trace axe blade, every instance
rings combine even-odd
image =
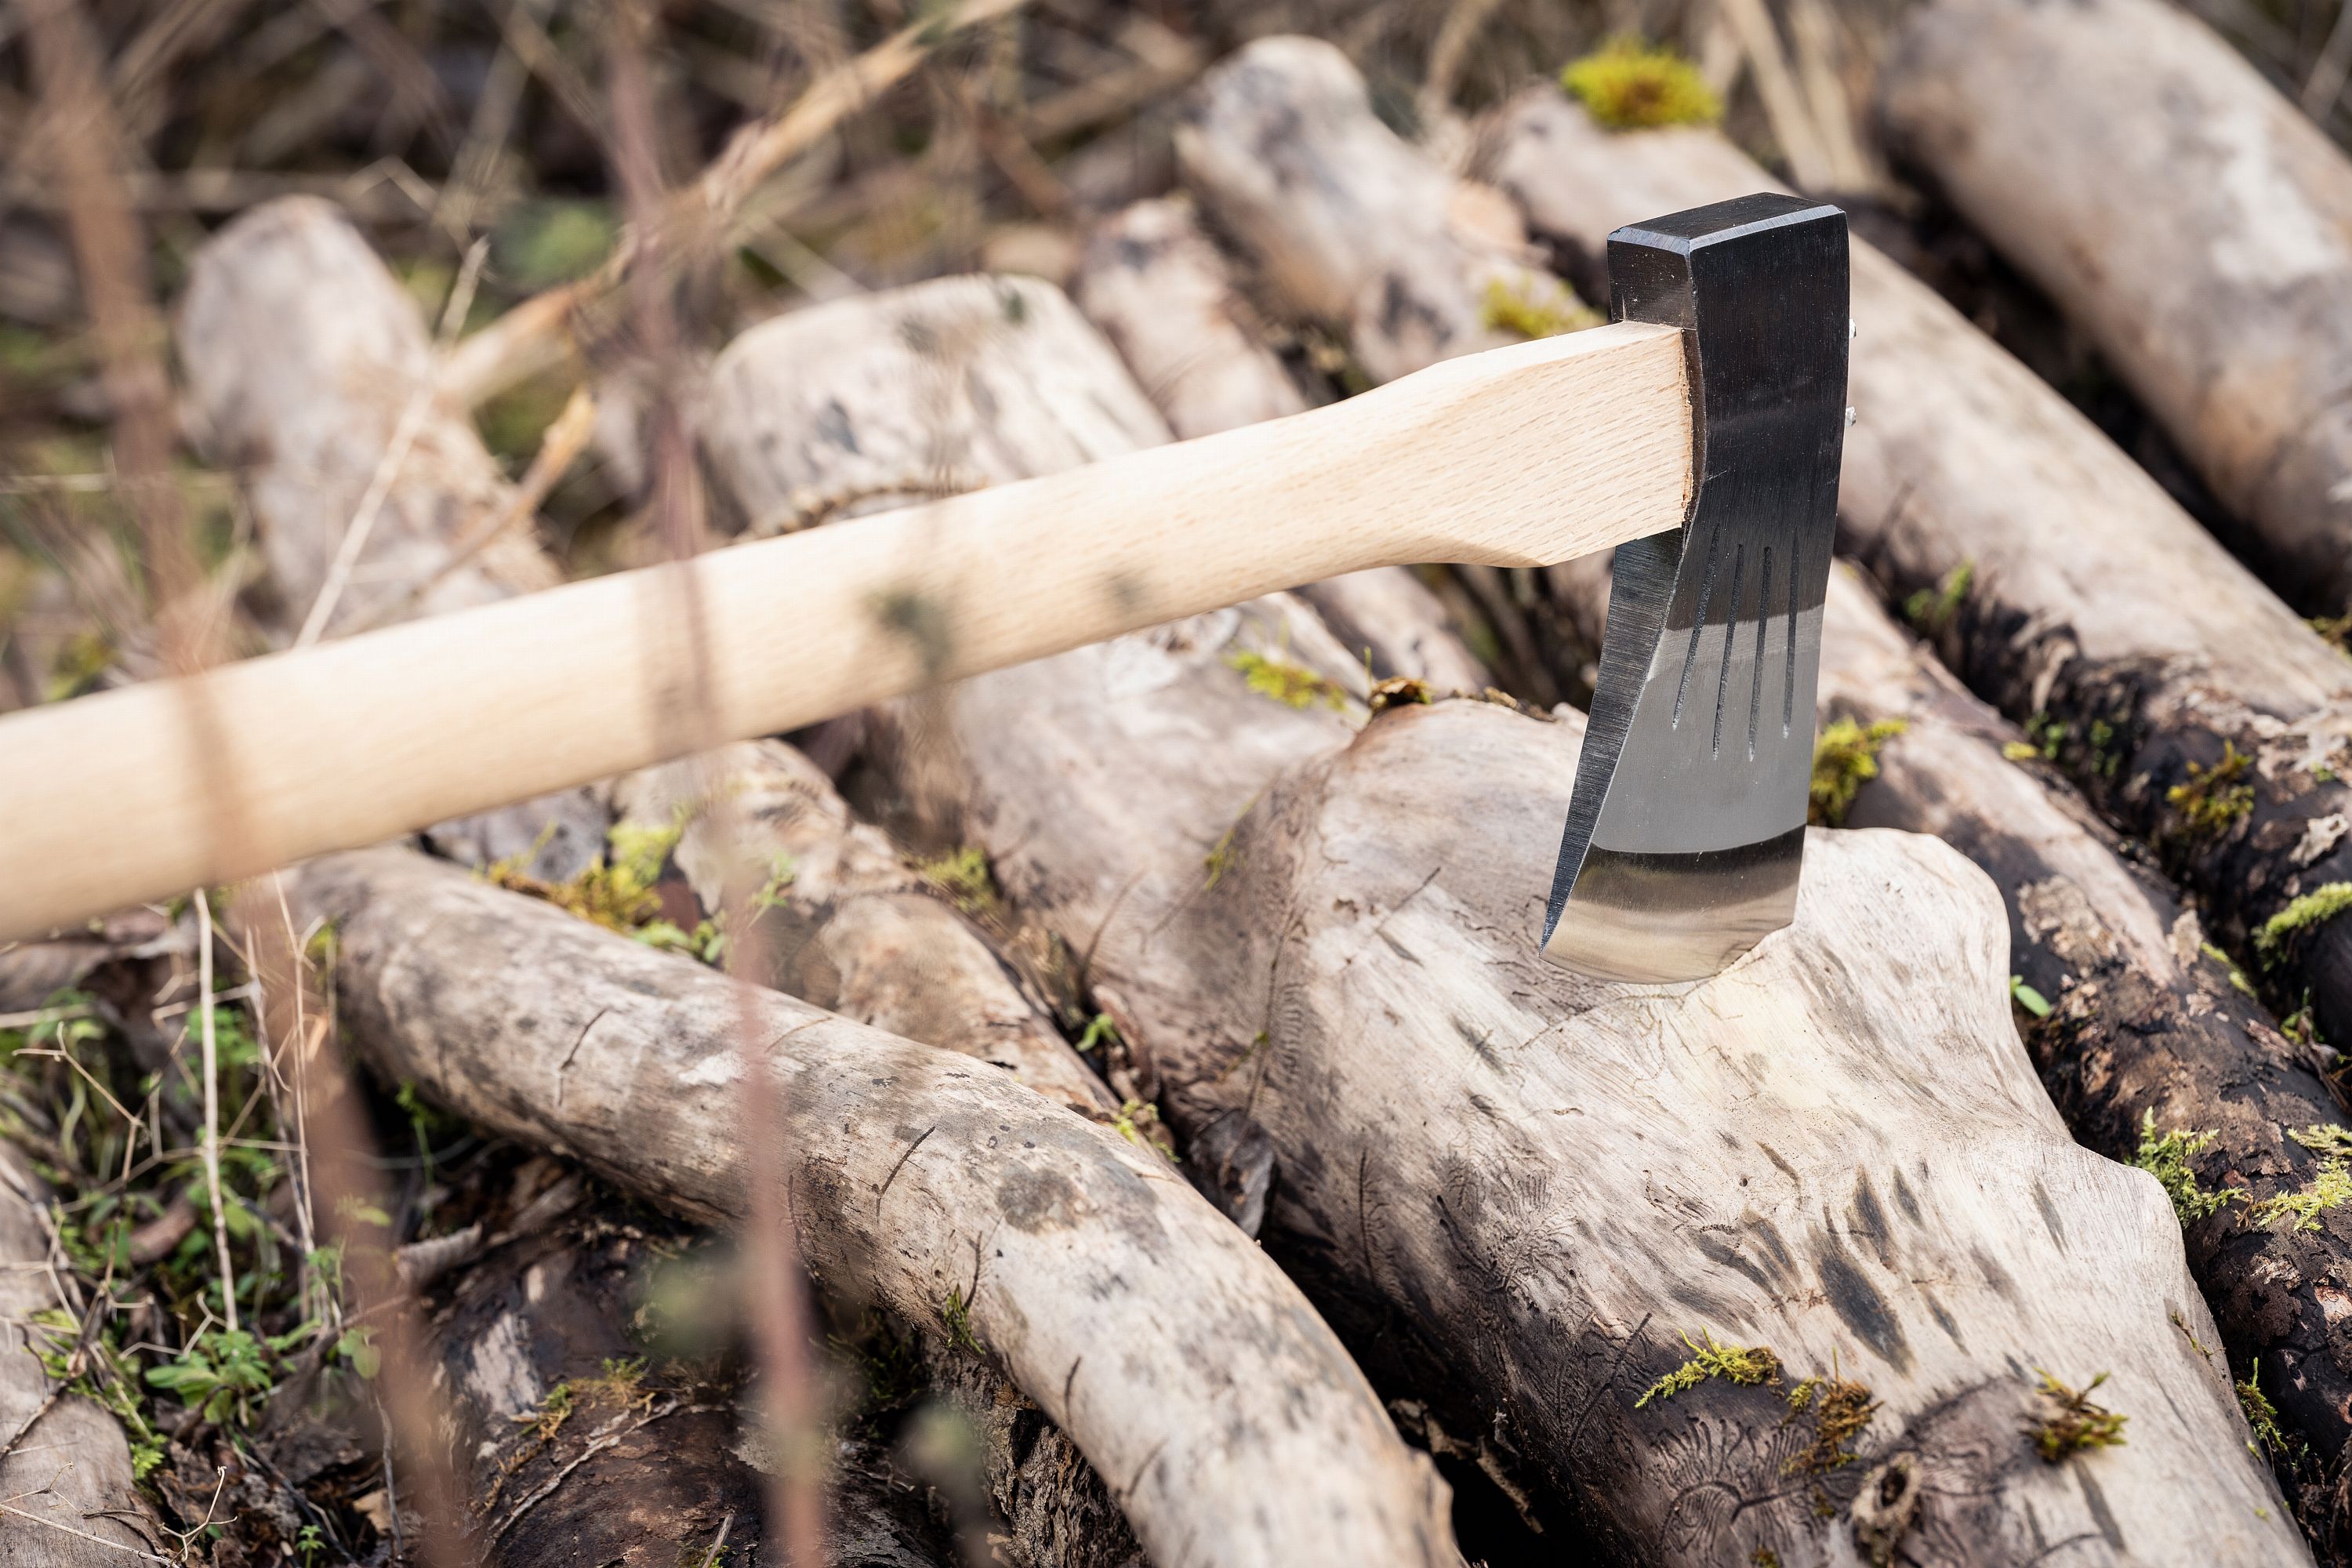
[[[1693,492],[1684,526],[1619,547],[1598,677],[1548,911],[1543,951],[1563,965],[1604,980],[1671,983],[1708,977],[1792,919],[1806,826],[1822,616],[1832,553],[1845,414],[1850,299],[1845,215],[1835,206],[1760,194],[1618,229],[1608,241],[1612,319],[1671,324],[1683,331],[1693,408]]]

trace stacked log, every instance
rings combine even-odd
[[[2175,895],[2063,784],[2042,752],[2050,732],[2040,714],[2032,739],[1968,696],[1850,579],[1833,579],[1823,634],[1823,715],[1908,726],[1877,751],[1880,779],[1861,794],[1852,820],[1937,833],[1974,858],[2000,886],[2011,910],[2014,968],[2053,1011],[2031,1030],[2046,1080],[2078,1138],[2119,1160],[2168,1132],[2213,1135],[2192,1163],[2209,1185],[2267,1199],[2310,1190],[2325,1163],[2305,1142],[2347,1123],[2315,1053],[2286,1041]],[[1933,386],[1932,406],[2008,412],[2012,427],[2036,430],[2034,475],[2098,474],[2110,489],[2063,491],[2072,527],[2104,506],[2188,523],[2135,468],[2054,398],[1867,247],[1856,242],[1855,399],[1842,516],[1847,531],[1895,494],[1905,516],[1979,516],[1969,497],[1992,479],[1966,447],[1974,431],[1946,423],[1947,456],[1929,468],[1891,440],[1878,410],[1907,385]],[[2340,1352],[2327,1306],[2351,1237],[2328,1215],[2314,1227],[2251,1224],[2229,1206],[2200,1215],[2186,1212],[2192,1263],[2218,1317],[2231,1362],[2280,1406],[2285,1426],[2334,1472],[2347,1443],[2352,1359]],[[1665,132],[1605,136],[1557,95],[1542,93],[1514,105],[1497,135],[1496,175],[1528,208],[1531,224],[1591,258],[1614,224],[1758,188],[1766,177],[1711,132]],[[1552,574],[1590,634],[1597,632],[1606,591],[1587,568]],[[2234,570],[2249,616],[2294,645],[2301,633]],[[2299,1498],[2303,1516],[2323,1532],[2335,1510],[2325,1487]],[[1937,426],[1895,416],[1912,442],[1928,442]],[[1978,570],[1970,595],[2019,580]],[[1940,353],[1908,346],[1930,322]],[[2062,498],[2053,479],[2040,503],[2054,517]]]
[[[1915,13],[1881,70],[1881,108],[1892,143],[2086,332],[2242,525],[2229,540],[2280,592],[2310,614],[2338,616],[2352,605],[2352,413],[2342,395],[2352,377],[2352,161],[2194,14],[2148,0],[2053,7],[2009,0],[1941,0]]]
[[[673,857],[713,912],[731,859],[790,868],[761,928],[772,979],[1013,1070],[977,1066],[772,994],[754,1027],[793,1042],[786,1145],[835,1190],[829,1205],[795,1201],[802,1248],[826,1282],[967,1350],[986,1343],[997,1371],[960,1374],[985,1405],[1047,1411],[1055,1427],[1023,1434],[1022,1455],[1039,1475],[997,1489],[1016,1529],[1015,1561],[1118,1561],[1128,1523],[1168,1560],[1262,1561],[1276,1552],[1260,1488],[1311,1500],[1307,1517],[1376,1561],[1444,1561],[1444,1487],[1400,1441],[1347,1361],[1292,1289],[1123,1125],[1090,1129],[1013,1080],[1017,1078],[1106,1123],[1115,1106],[970,923],[920,884],[873,827],[855,823],[822,773],[791,749],[769,741],[618,780],[604,792],[644,826],[686,821]],[[314,865],[296,883],[297,903],[339,925],[338,991],[362,1053],[386,1076],[413,1080],[476,1121],[582,1160],[625,1188],[705,1224],[736,1213],[733,1029],[744,1026],[730,981],[504,892],[389,851]],[[362,245],[302,247],[329,259],[292,270],[247,264],[333,215],[289,203],[232,226],[198,258],[187,313],[209,339],[246,344],[238,371],[207,383],[232,411],[311,347],[272,330],[275,304],[237,286],[250,273],[373,313],[380,341],[422,331],[412,308]],[[1221,1385],[1152,1392],[1157,1343],[1171,1367],[1202,1364],[1223,1336],[1253,1335],[1272,1358],[1238,1398]],[[1045,1373],[1053,1301],[1121,1345],[1119,1367],[1078,1379],[1083,1348]],[[507,498],[432,490],[429,475],[417,483],[445,551]],[[474,984],[505,996],[501,1010],[476,1014],[482,1061],[470,1063],[409,990],[471,1013]],[[266,531],[317,531],[335,517],[289,484],[267,490]],[[559,1527],[501,1536],[499,1562],[534,1562],[570,1539]],[[678,1082],[646,1076],[646,1047],[634,1032],[698,1054]],[[641,1516],[603,1520],[605,1533],[653,1541],[675,1516],[650,1503]],[[1255,1412],[1302,1382],[1314,1415],[1297,1428]],[[471,1418],[495,1430],[500,1385],[458,1380]],[[991,1183],[968,1173],[1001,1168],[1016,1135],[1046,1168]],[[1040,1235],[1044,1271],[1009,1243],[984,1243],[1009,1218]],[[866,1099],[858,1111],[799,1070],[813,1062]],[[681,1424],[667,1441],[722,1440],[722,1421]],[[1262,1444],[1236,1443],[1204,1413],[1265,1429]],[[654,1120],[608,1093],[607,1078],[665,1111]],[[1096,1430],[1115,1426],[1136,1448],[1100,1450]],[[969,1189],[957,1206],[929,1194],[932,1179]],[[951,1129],[940,1118],[967,1085],[977,1087]],[[585,1137],[577,1117],[608,1112],[607,1132]],[[729,802],[730,821],[697,809],[715,795]],[[326,384],[370,381],[348,363]],[[531,921],[551,925],[548,949],[528,939]],[[990,1458],[1022,1470],[999,1440]],[[1129,1311],[1175,1320],[1145,1329]],[[872,1179],[840,1186],[866,1160]],[[897,1201],[920,1216],[902,1229]],[[558,994],[578,1014],[545,1011]],[[887,1221],[876,1194],[897,1194]],[[722,1456],[697,1461],[723,1478]]]
[[[1264,1235],[1392,1394],[1417,1398],[1559,1517],[1564,1500],[1625,1561],[1715,1563],[1764,1552],[1795,1563],[1902,1548],[1922,1562],[1995,1561],[2074,1536],[2095,1561],[2128,1557],[2147,1519],[2197,1535],[2183,1551],[2214,1562],[2290,1560],[2301,1550],[2262,1465],[2245,1451],[2225,1369],[2198,1355],[2171,1317],[2212,1338],[2158,1189],[2070,1142],[2009,1026],[2002,911],[1982,877],[1931,841],[1881,833],[1817,837],[1798,925],[1715,981],[1686,988],[1601,987],[1549,968],[1532,952],[1580,727],[1475,701],[1391,707],[1362,724],[1348,682],[1357,668],[1298,607],[1264,602],[952,686],[910,715],[877,717],[877,761],[912,803],[987,849],[1016,921],[1057,935],[1193,1147],[1262,1140],[1273,1163]],[[999,285],[937,285],[830,307],[806,337],[785,317],[738,340],[725,388],[781,383],[848,437],[822,446],[762,404],[710,411],[770,437],[728,443],[761,470],[722,474],[751,494],[828,486],[834,452],[908,462],[938,442],[868,387],[959,384],[971,360],[1008,385],[1023,335],[981,331]],[[2057,1358],[2095,1362],[2147,1430],[2125,1450],[2042,1466],[2028,1437],[2042,1398],[2025,1368]],[[1872,1414],[1824,1450],[1797,1380],[1835,1368]],[[1769,1348],[1788,1376],[1777,1390],[1703,1373],[1725,1346]],[[2181,1474],[2211,1505],[2178,1508]],[[1005,432],[994,449],[1055,443]]]

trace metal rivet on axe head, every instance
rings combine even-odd
[[[1707,977],[1792,919],[1805,835],[1822,616],[1832,547],[1845,408],[1850,315],[1846,220],[1837,207],[1761,194],[1618,229],[1608,241],[1612,318],[1674,325],[1683,330],[1694,416],[1693,494],[1684,526],[1619,547],[1596,686],[1544,930],[1546,954],[1573,970],[1610,980],[1666,982]]]

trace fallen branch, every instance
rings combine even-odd
[[[1452,1554],[1442,1483],[1402,1445],[1348,1357],[1253,1244],[1197,1199],[1159,1152],[1075,1117],[985,1068],[763,992],[749,1004],[782,1083],[783,1149],[802,1253],[835,1300],[865,1299],[982,1345],[1102,1474],[1155,1562],[1273,1564],[1329,1554],[1369,1563],[1444,1563]],[[337,988],[352,1036],[379,1072],[420,1085],[481,1126],[555,1151],[699,1224],[735,1216],[742,1201],[734,1104],[743,997],[728,979],[403,851],[381,850],[322,858],[292,879],[299,910],[338,922]]]
[[[1973,226],[2053,297],[2150,408],[2245,529],[2231,541],[2283,595],[2313,615],[2340,616],[2352,606],[2352,412],[2343,400],[2352,362],[2352,163],[2326,134],[2191,13],[2147,0],[2111,0],[2057,9],[1999,0],[1966,0],[1920,8],[1893,51],[1880,79],[1883,110],[1896,149],[1923,166]]]

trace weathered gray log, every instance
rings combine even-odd
[[[1289,37],[1260,39],[1207,74],[1188,99],[1175,140],[1179,167],[1211,220],[1253,258],[1264,293],[1292,317],[1340,331],[1365,372],[1383,382],[1453,355],[1521,340],[1511,323],[1519,310],[1557,306],[1560,289],[1507,232],[1495,232],[1496,205],[1394,135],[1371,111],[1363,80],[1339,48],[1318,39]],[[1328,171],[1342,165],[1373,172],[1361,182],[1334,182]]]
[[[1546,967],[1533,950],[1579,731],[1474,702],[1389,711],[1358,733],[1351,710],[1291,706],[1249,685],[1265,644],[1239,642],[1265,606],[1202,618],[949,688],[879,753],[903,790],[985,847],[1018,917],[1062,937],[1185,1132],[1246,1127],[1276,1157],[1266,1241],[1396,1388],[1430,1401],[1452,1430],[1488,1433],[1541,1496],[1571,1498],[1626,1562],[1717,1563],[1763,1550],[1790,1563],[1853,1560],[1856,1541],[1893,1542],[1927,1563],[2021,1559],[2058,1540],[2088,1561],[2273,1562],[2301,1552],[2263,1466],[2247,1452],[2225,1368],[2200,1358],[2171,1318],[2211,1337],[2159,1189],[2069,1142],[2009,1024],[2004,916],[1982,876],[1931,841],[1884,834],[1818,837],[1798,926],[1712,984],[1667,989],[1601,987]],[[782,426],[739,447],[767,466],[734,482],[775,492],[826,482],[830,449],[883,464],[931,441],[858,389],[883,384],[870,332],[841,366],[777,322],[738,342],[848,436],[824,449]],[[1778,1391],[1710,1380],[1667,1398],[1641,1399],[1702,1334],[1774,1349],[1790,1376],[1841,1368],[1880,1403],[1850,1462]],[[2057,1361],[2076,1383],[2107,1370],[2131,1446],[2042,1466],[2028,1432],[2045,1414],[2028,1369]],[[1294,686],[1347,679],[1345,653],[1293,631]],[[933,381],[953,384],[974,333],[925,334]],[[867,306],[884,322],[926,300],[919,290]]]
[[[2189,12],[2149,0],[2044,5],[2022,0],[1940,0],[1912,16],[1881,73],[1882,114],[1895,149],[1925,169],[1969,221],[2079,322],[2245,527],[2231,542],[2281,593],[2312,614],[2343,615],[2352,598],[2352,161],[2233,48]]]
[[[1186,184],[1223,233],[1268,310],[1341,333],[1357,376],[1381,382],[1445,358],[1533,335],[1569,331],[1601,320],[1540,263],[1510,205],[1490,187],[1462,180],[1388,129],[1373,111],[1364,81],[1339,49],[1316,38],[1261,38],[1209,73],[1188,98],[1178,151]],[[1493,634],[1485,649],[1518,695],[1549,705],[1567,689],[1551,673],[1561,661],[1557,635],[1526,580],[1486,566],[1454,567],[1454,589]],[[1334,602],[1335,627],[1353,647],[1383,607]]]
[[[2352,668],[2063,400],[1885,257],[1859,241],[1853,247],[1855,342],[1841,506],[1841,540],[1900,595],[1913,595],[1946,663],[2041,742],[2110,820],[2156,845],[2210,927],[2290,1009],[2307,997],[2323,1035],[2352,1037],[2352,927],[2327,921],[2258,946],[2254,934],[2300,896],[2352,879],[2345,773],[2352,767]],[[1607,135],[1554,92],[1518,100],[1495,126],[1496,174],[1572,268],[1589,263],[1616,224],[1764,187],[1769,178],[1716,134],[1690,130]],[[2318,1216],[2339,1246],[2352,1247],[2352,1210]],[[2331,1341],[2332,1376],[2352,1374],[2352,1344]]]
[[[2307,1142],[2351,1126],[2320,1077],[2313,1049],[2294,1045],[2207,951],[2194,913],[2043,760],[2021,731],[1971,694],[1886,614],[1849,567],[1833,572],[1822,628],[1822,720],[1900,727],[1875,745],[1874,776],[1862,779],[1844,823],[1936,834],[1991,877],[2009,912],[2011,971],[2050,1005],[2046,1018],[2024,1017],[2026,1040],[2058,1110],[2081,1142],[2114,1159],[2131,1161],[2154,1131],[2210,1140],[2183,1156],[2208,1193],[2241,1189],[2256,1200],[2311,1190],[2325,1163]],[[2347,1268],[2346,1248],[2329,1229],[2247,1222],[2243,1208],[2225,1204],[2201,1216],[2181,1215],[2191,1269],[2213,1311],[2231,1365],[2277,1402],[2285,1433],[2333,1467],[2345,1446],[2352,1383],[2333,1357],[2332,1280]],[[1549,574],[1581,631],[1599,641],[1610,589],[1605,563],[1590,560]],[[2287,1463],[2298,1518],[2318,1542],[2333,1534],[2333,1488]]]
[[[785,1109],[782,1142],[802,1256],[835,1300],[866,1300],[981,1344],[1096,1466],[1155,1563],[1270,1564],[1322,1558],[1419,1564],[1453,1562],[1444,1486],[1400,1438],[1339,1344],[1255,1246],[1201,1201],[1159,1152],[1078,1118],[988,1068],[730,981],[404,850],[326,858],[292,878],[299,910],[338,921],[338,994],[352,1038],[385,1076],[415,1081],[474,1122],[566,1156],[698,1223],[735,1217],[741,1199],[736,1084],[747,1026],[771,1054]]]
[[[630,1327],[643,1310],[677,1315],[677,1297],[710,1281],[695,1274],[691,1233],[671,1235],[609,1196],[580,1203],[580,1178],[549,1172],[579,1211],[499,1243],[472,1266],[435,1284],[434,1332],[457,1428],[452,1450],[463,1458],[477,1507],[476,1537],[484,1561],[502,1568],[527,1563],[620,1563],[664,1568],[682,1558],[699,1563],[723,1537],[728,1563],[775,1562],[777,1549],[761,1520],[761,1479],[750,1458],[762,1445],[738,1411],[740,1396],[709,1322],[662,1323],[656,1358]],[[887,1454],[856,1436],[833,1439],[828,1481],[831,1560],[850,1568],[945,1568],[955,1561],[953,1546],[929,1511],[926,1489],[892,1479]]]
[[[675,852],[706,912],[724,908],[726,885],[748,865],[781,884],[757,919],[763,983],[856,1021],[990,1062],[1071,1109],[1099,1118],[1118,1110],[1118,1102],[1008,972],[1006,964],[922,879],[877,826],[855,821],[828,778],[803,754],[778,741],[734,745],[695,760],[644,771],[619,782],[615,795],[625,818],[658,827],[684,814],[688,824]]]
[[[45,1190],[16,1150],[0,1141],[0,1568],[94,1568],[153,1556],[165,1542],[135,1484],[129,1446],[115,1417],[91,1399],[66,1391],[44,1371],[37,1351],[74,1351],[77,1328],[42,1329],[29,1322],[36,1313],[57,1311],[77,1319],[90,1304],[67,1292],[60,1277],[67,1268],[37,1205],[47,1201]]]
[[[1074,299],[1089,321],[1109,340],[1178,437],[1187,439],[1299,411],[1307,405],[1280,362],[1252,331],[1252,311],[1234,287],[1225,262],[1179,198],[1159,198],[1129,206],[1100,224],[1088,241],[1074,287]],[[1438,597],[1404,569],[1391,567],[1352,574],[1297,589],[1349,647],[1365,649],[1376,676],[1422,679],[1441,690],[1480,691],[1494,679],[1454,633]]]

